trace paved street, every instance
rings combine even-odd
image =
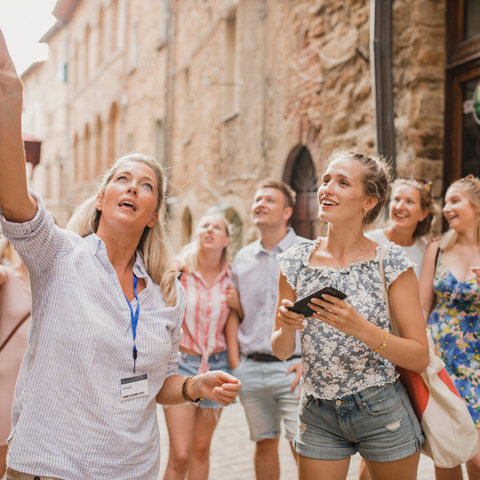
[[[254,444],[249,440],[248,429],[243,408],[239,403],[224,409],[213,439],[212,444],[209,480],[255,480],[253,465],[253,454]],[[296,466],[287,441],[282,433],[280,445],[281,473],[281,480],[295,480],[297,476]],[[163,409],[158,407],[158,416],[161,434],[161,467],[159,479],[162,479],[168,457],[168,434],[164,418]],[[418,480],[434,480],[433,462],[427,457],[422,454],[419,471]],[[358,470],[361,458],[357,455],[352,458],[348,478],[348,480],[356,480],[358,476]]]

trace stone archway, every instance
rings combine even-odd
[[[297,234],[306,238],[313,239],[317,237],[319,233],[319,228],[317,218],[318,207],[317,198],[317,177],[315,167],[309,149],[303,145],[297,145],[292,150],[287,160],[284,171],[283,181],[291,186],[297,195],[296,203],[291,220],[291,225]]]
[[[230,263],[233,262],[234,257],[239,250],[243,247],[243,223],[240,217],[234,208],[230,207],[226,209],[224,214],[226,219],[231,223],[232,227],[232,240],[229,249]]]

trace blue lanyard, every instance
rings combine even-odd
[[[133,337],[133,352],[134,366],[133,373],[135,373],[135,368],[137,356],[136,339],[136,330],[138,322],[140,310],[140,305],[138,300],[137,291],[137,278],[134,274],[133,286],[134,292],[135,297],[137,301],[137,307],[134,315],[133,310],[131,304],[125,294],[124,294],[131,312],[131,318]]]

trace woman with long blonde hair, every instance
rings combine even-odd
[[[480,436],[480,358],[478,353],[480,349],[480,292],[473,266],[480,265],[480,181],[472,175],[468,176],[451,184],[446,193],[443,214],[450,228],[441,239],[433,242],[428,247],[424,259],[420,280],[420,293],[425,320],[431,330],[437,353],[446,364],[446,368],[452,380],[465,401]],[[436,468],[436,480],[459,480],[463,478],[461,466],[450,469]],[[470,480],[480,478],[480,454],[465,463]]]
[[[208,214],[199,221],[195,230],[194,240],[183,248],[177,258],[177,267],[180,273],[180,280],[186,292],[186,309],[182,327],[183,335],[179,348],[182,356],[179,366],[179,373],[186,376],[206,372],[210,370],[229,370],[225,329],[230,310],[227,304],[227,291],[230,284],[231,273],[227,261],[227,251],[231,238],[231,226],[223,216],[216,214]],[[182,480],[188,476],[188,480],[208,480],[210,443],[222,411],[222,405],[216,401],[205,400],[199,405],[185,405],[164,408],[170,442],[169,459],[164,478],[166,480]]]
[[[187,401],[200,402],[204,396],[226,405],[234,401],[240,386],[235,377],[223,372],[211,372],[186,378],[176,374],[185,296],[175,277],[173,255],[159,218],[164,200],[164,174],[153,158],[138,154],[128,155],[117,160],[105,176],[98,194],[85,202],[78,210],[69,225],[71,231],[59,229],[46,210],[40,196],[27,188],[21,125],[22,101],[22,85],[11,60],[3,36],[0,31],[0,220],[4,234],[14,246],[28,270],[32,289],[32,315],[28,346],[16,385],[12,414],[12,430],[8,440],[7,479],[45,477],[55,479],[118,478],[138,478],[156,480],[159,468],[159,433],[156,415],[156,404],[179,404]]]

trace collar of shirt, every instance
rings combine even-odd
[[[204,285],[208,288],[210,288],[217,283],[222,281],[225,276],[227,276],[230,280],[231,276],[231,270],[230,268],[226,262],[224,262],[223,268],[217,276],[215,280],[209,285],[207,284],[199,272],[196,270],[192,272],[200,281],[204,283]]]
[[[272,252],[278,253],[284,251],[296,243],[297,236],[293,228],[289,227],[287,230],[287,233],[273,249],[269,252],[264,248],[261,242],[261,238],[257,240],[255,245],[256,249],[255,254],[264,253],[269,254]]]
[[[105,244],[102,239],[93,233],[85,239],[90,248],[92,248],[94,254],[102,265],[106,271],[111,271],[109,272],[114,273],[114,269],[109,260],[108,255]],[[150,279],[145,267],[142,257],[138,251],[136,251],[135,263],[133,268],[133,272],[137,278],[143,278],[146,280],[147,286]]]

